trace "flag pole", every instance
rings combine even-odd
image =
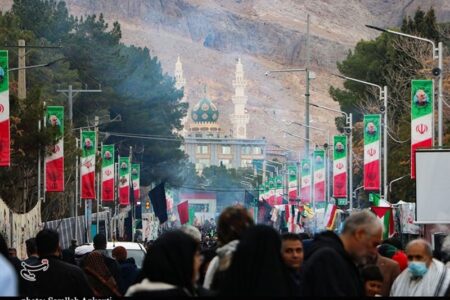
[[[131,215],[131,226],[132,232],[131,241],[133,241],[134,243],[135,227],[134,221],[135,215],[135,204],[136,198],[135,200],[133,196],[133,203],[131,203],[131,210],[132,208]],[[132,163],[132,146],[130,146],[129,151],[129,170],[130,168],[129,177],[129,182],[130,182],[129,186],[129,190],[130,192],[130,187],[133,193],[134,193],[134,190],[131,173],[132,169],[131,167]]]
[[[74,201],[75,207],[74,205],[75,212],[74,210],[75,220],[75,238],[78,242],[78,206],[80,202],[79,199],[79,189],[78,191],[79,185],[79,158],[77,154],[75,157],[75,162],[76,166],[75,171],[75,194]],[[79,139],[75,137],[76,143],[76,148],[79,148]]]

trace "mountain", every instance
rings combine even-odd
[[[219,120],[223,132],[228,133],[230,128],[229,116],[233,109],[231,98],[234,92],[232,85],[236,58],[241,57],[248,84],[246,93],[248,97],[247,109],[250,115],[249,137],[266,137],[269,142],[297,150],[302,149],[303,141],[283,134],[283,128],[302,136],[305,129],[294,125],[287,127],[282,125],[283,120],[304,122],[305,73],[301,72],[265,76],[266,70],[304,67],[306,62],[306,14],[310,14],[310,38],[311,68],[317,76],[311,83],[311,101],[338,110],[338,106],[328,95],[329,84],[340,85],[342,81],[330,73],[336,72],[336,62],[342,60],[359,40],[374,38],[378,33],[365,27],[365,23],[384,27],[398,26],[405,14],[412,15],[419,6],[426,11],[432,5],[440,22],[450,18],[450,1],[424,0],[353,0],[341,1],[319,0],[312,1],[302,0],[138,0],[67,0],[70,11],[75,16],[102,12],[109,23],[118,20],[121,24],[124,43],[148,47],[151,53],[159,58],[165,71],[172,76],[177,56],[181,57],[187,83],[185,89],[186,98],[191,107],[204,95],[204,87],[207,86],[207,93],[221,112]],[[312,125],[335,132],[334,119],[338,114],[311,107]],[[321,132],[311,130],[312,139],[321,145],[325,140]],[[11,1],[0,0],[0,8],[9,8]]]

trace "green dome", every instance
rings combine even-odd
[[[218,109],[217,108],[209,99],[205,98],[203,98],[194,106],[192,110],[191,115],[192,120],[196,123],[213,123],[217,122],[219,115]]]

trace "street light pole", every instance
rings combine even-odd
[[[402,180],[402,179],[407,177],[411,175],[409,174],[407,175],[406,175],[393,179],[395,180],[390,181],[389,186],[389,191],[393,190],[392,189],[392,184],[395,182]]]
[[[272,73],[278,73],[301,72],[305,72],[306,76],[306,81],[305,85],[306,89],[305,94],[305,121],[308,126],[309,126],[310,120],[309,116],[310,116],[309,108],[310,98],[310,80],[315,78],[315,74],[309,70],[309,66],[306,67],[308,68],[296,68],[292,69],[274,70],[267,71],[265,74],[267,76]],[[309,127],[305,127],[305,150],[306,156],[309,156],[309,150],[310,146],[309,144],[310,140]],[[309,20],[309,16],[308,14],[308,18]]]
[[[388,182],[387,178],[388,170],[388,108],[388,90],[386,85],[382,87],[379,85],[369,82],[349,77],[337,74],[333,74],[333,75],[343,79],[360,83],[366,85],[375,87],[379,89],[379,97],[380,101],[383,101],[383,105],[381,110],[383,117],[383,192],[382,194],[385,201],[388,201]]]
[[[442,148],[443,128],[443,106],[442,108],[443,97],[443,46],[442,42],[438,42],[438,47],[435,46],[435,42],[429,39],[407,34],[400,32],[382,28],[370,25],[364,25],[368,28],[397,35],[426,42],[432,45],[432,60],[438,60],[438,69],[433,69],[433,74],[438,75],[438,146]]]

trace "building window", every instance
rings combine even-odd
[[[199,154],[208,154],[208,146],[206,145],[197,145],[197,148],[196,153]]]
[[[222,146],[222,154],[231,154],[231,147],[229,146]]]
[[[254,147],[253,150],[253,154],[257,155],[261,155],[262,154],[262,150],[261,147]]]
[[[241,167],[245,168],[252,167],[252,160],[244,159],[242,160],[241,161]]]
[[[249,146],[243,146],[242,149],[242,154],[246,155],[250,155],[251,153],[251,147]]]

